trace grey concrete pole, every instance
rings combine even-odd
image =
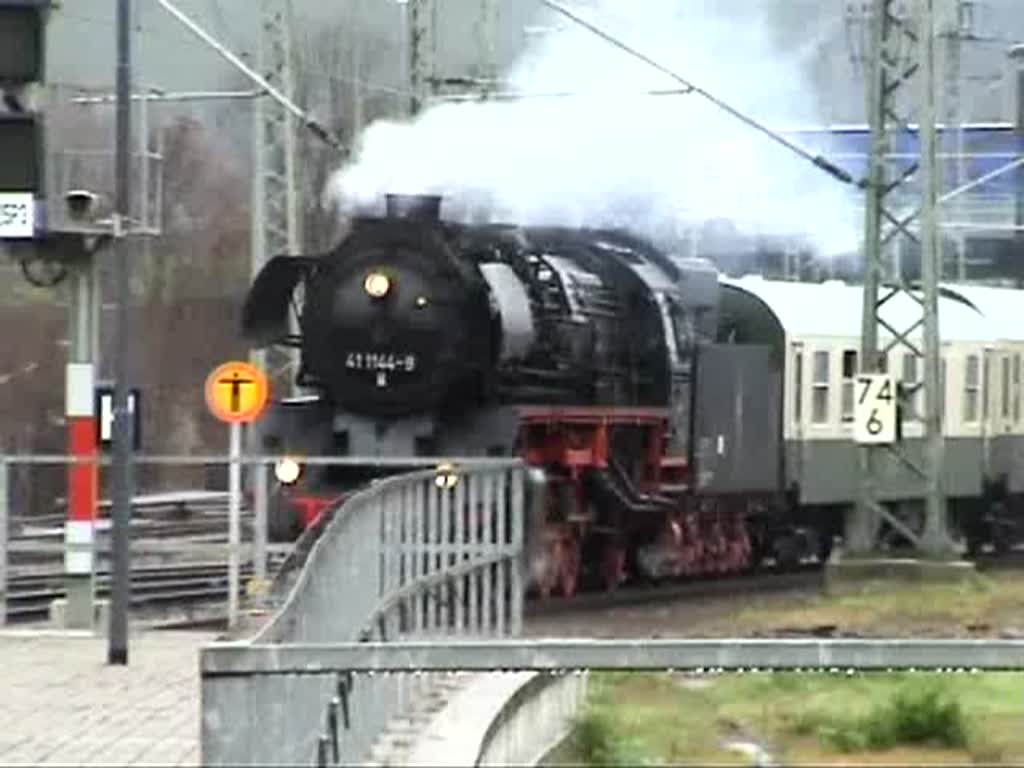
[[[116,88],[117,93],[114,236],[117,304],[117,317],[114,353],[115,396],[114,400],[112,526],[113,582],[107,663],[122,665],[128,664],[128,609],[130,598],[129,532],[132,495],[132,422],[128,410],[129,376],[128,356],[130,285],[130,257],[126,231],[131,191],[130,165],[131,113],[131,0],[117,0],[117,55]]]
[[[9,479],[9,464],[5,459],[0,459],[0,626],[6,625],[7,611],[8,557],[9,523],[11,512],[10,508]]]
[[[935,0],[920,0],[918,36],[920,73],[920,162],[922,195],[920,219],[921,259],[924,322],[923,326],[924,358],[925,422],[924,468],[925,480],[925,524],[920,548],[927,557],[940,558],[949,554],[951,549],[946,516],[946,502],[942,485],[942,473],[944,462],[944,439],[942,427],[942,401],[945,395],[941,387],[941,353],[939,328],[938,289],[942,273],[941,252],[937,224],[938,175],[937,150],[935,53]]]
[[[1009,56],[1011,66],[1010,70],[1014,97],[1014,119],[1018,141],[1024,143],[1024,45],[1015,45],[1010,49]],[[1024,168],[1018,168],[1016,172],[1015,213],[1016,239],[1019,246],[1024,245]]]
[[[870,45],[867,64],[867,110],[872,143],[865,214],[865,256],[860,369],[864,374],[878,372],[878,336],[877,313],[879,287],[882,277],[884,258],[881,231],[884,208],[884,189],[887,182],[886,156],[889,143],[886,109],[886,91],[889,81],[882,64],[890,33],[888,14],[891,0],[875,0],[871,20]],[[870,553],[874,549],[875,531],[877,527],[875,477],[876,450],[869,445],[859,448],[860,464],[860,481],[858,501],[848,518],[844,540],[844,554],[854,556]]]

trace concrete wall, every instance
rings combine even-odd
[[[509,765],[535,765],[570,734],[576,719],[585,705],[588,675],[569,673],[562,675],[536,675],[517,690],[492,725],[476,763],[480,766]]]
[[[421,732],[407,756],[396,764],[415,766],[445,765],[535,765],[567,736],[585,700],[587,678],[585,674],[548,675],[531,672],[493,673],[474,675]]]

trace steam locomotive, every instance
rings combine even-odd
[[[244,306],[243,333],[254,345],[291,344],[302,349],[298,384],[318,394],[277,402],[262,435],[268,451],[365,457],[519,456],[548,470],[548,513],[541,532],[543,560],[536,586],[544,593],[573,594],[585,580],[615,588],[631,573],[657,579],[673,575],[740,571],[766,556],[822,554],[830,535],[810,536],[781,502],[778,395],[782,383],[769,346],[718,342],[718,272],[706,262],[669,255],[627,232],[505,225],[463,225],[442,220],[440,197],[389,195],[384,216],[357,217],[345,239],[326,255],[273,258],[256,278]],[[379,471],[368,466],[307,467],[298,483],[281,487],[271,516],[275,537],[291,538],[323,509]],[[303,301],[298,334],[290,334],[288,312],[295,290],[302,287]]]
[[[547,471],[546,517],[531,534],[539,544],[531,572],[539,593],[572,595],[582,587],[616,588],[630,577],[649,579],[741,572],[771,560],[784,567],[808,558],[827,559],[857,488],[839,483],[835,495],[826,490],[838,471],[856,465],[848,430],[844,374],[852,376],[845,348],[857,340],[815,335],[816,328],[790,329],[786,317],[806,305],[810,326],[837,311],[820,286],[791,286],[797,293],[773,297],[771,283],[725,279],[709,262],[669,254],[627,231],[455,223],[442,218],[440,197],[388,195],[384,215],[358,217],[335,249],[316,256],[274,257],[257,276],[244,305],[243,332],[252,345],[287,344],[300,348],[299,386],[316,394],[277,401],[262,432],[268,452],[359,457],[516,456]],[[274,538],[293,538],[328,506],[381,472],[371,460],[342,467],[311,466],[276,490],[270,521]],[[978,506],[967,505],[978,541],[991,533]],[[288,312],[299,289],[304,299],[295,334]],[[963,493],[985,498],[988,475]],[[979,313],[957,301],[956,312]],[[804,359],[815,369],[804,377]]]

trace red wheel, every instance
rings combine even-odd
[[[734,540],[736,570],[742,572],[750,568],[751,562],[752,547],[745,521],[740,515],[735,516]]]
[[[579,541],[572,534],[568,534],[562,541],[562,552],[560,574],[562,592],[567,599],[575,595],[578,585],[581,561]]]
[[[560,543],[560,534],[548,528],[544,531],[543,538],[544,542],[543,553],[539,559],[533,564],[533,575],[539,593],[542,599],[549,599],[559,582],[562,568],[562,555]]]
[[[605,587],[607,591],[615,591],[626,579],[626,548],[620,544],[611,542],[606,545],[602,565],[602,574]]]

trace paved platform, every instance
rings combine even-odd
[[[129,666],[106,665],[106,639],[87,632],[0,629],[0,765],[199,765],[199,684],[197,648],[217,636],[209,632],[157,631],[133,632],[129,641]]]

